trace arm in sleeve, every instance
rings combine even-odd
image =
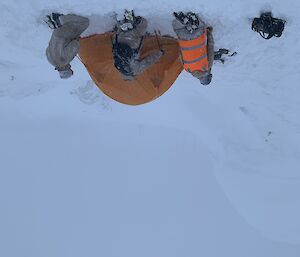
[[[148,23],[146,19],[142,17],[141,16],[141,20],[139,24],[138,23],[135,29],[136,34],[141,37],[145,35],[147,29]]]
[[[214,57],[214,39],[212,33],[212,28],[208,28],[207,39],[208,39],[207,44],[208,57],[209,65],[210,69],[213,65]]]
[[[60,16],[60,20],[63,26],[59,28],[54,31],[56,37],[58,37],[68,39],[72,39],[79,38],[82,33],[88,28],[89,24],[89,19],[85,17],[80,16],[71,14],[68,15]]]
[[[131,67],[134,74],[134,75],[138,75],[138,74],[142,73],[152,65],[160,59],[163,54],[163,52],[162,51],[158,51],[153,53],[152,53],[148,55],[148,56],[141,60],[139,60],[135,59],[132,64]]]
[[[64,57],[66,61],[70,63],[75,57],[79,52],[80,48],[80,45],[79,41],[75,39],[75,40],[72,41],[65,47],[64,52]]]

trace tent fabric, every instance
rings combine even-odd
[[[159,97],[169,89],[175,81],[183,69],[179,56],[179,47],[176,39],[169,37],[159,37],[159,42],[165,53],[158,62],[154,64],[144,72],[136,77],[134,81],[125,81],[119,71],[115,67],[112,52],[112,38],[113,32],[108,33],[92,36],[80,39],[80,59],[86,67],[91,77],[97,86],[109,97],[121,103],[132,105],[137,105],[147,103]],[[141,50],[141,59],[153,51],[157,51],[158,47],[157,37],[153,35],[145,36],[143,47]]]

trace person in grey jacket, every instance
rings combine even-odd
[[[204,71],[195,71],[191,72],[192,75],[200,80],[201,84],[206,85],[210,84],[212,77],[211,69],[212,69],[214,58],[214,39],[212,33],[212,27],[207,26],[204,21],[203,21],[194,13],[190,12],[186,14],[181,12],[177,13],[174,13],[176,19],[174,19],[172,25],[175,32],[180,40],[192,40],[197,38],[202,35],[207,30],[207,48],[208,66],[208,70]]]
[[[46,55],[48,60],[55,68],[59,73],[59,74],[62,79],[66,79],[72,76],[73,74],[70,63],[75,57],[79,53],[80,45],[79,40],[82,33],[88,28],[89,24],[89,19],[84,17],[73,14],[64,15],[56,13],[51,13],[53,14],[47,16],[47,20],[46,21],[50,28],[54,29],[48,48],[46,50]]]
[[[146,34],[147,26],[148,23],[146,19],[140,16],[136,17],[132,11],[127,11],[126,9],[123,21],[117,21],[113,38],[113,52],[115,63],[116,68],[120,71],[125,81],[126,80],[131,80],[135,79],[135,76],[142,73],[152,65],[158,61],[164,53],[161,49],[154,52],[142,59],[140,57],[140,51],[143,45],[143,38]],[[132,53],[130,56],[129,52]]]

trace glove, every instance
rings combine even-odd
[[[213,27],[212,26],[208,26],[207,29],[209,32],[213,32]]]
[[[128,31],[133,29],[133,24],[129,22],[126,22],[120,25],[120,29],[124,32]]]

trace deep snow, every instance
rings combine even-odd
[[[41,0],[0,2],[0,25],[1,48],[0,55],[0,256],[24,256],[28,257],[53,256],[189,256],[250,256],[278,256],[295,257],[300,255],[300,182],[299,165],[300,161],[299,82],[300,51],[299,47],[300,4],[297,0],[277,1],[210,1],[206,0],[187,3],[176,1],[76,1],[63,0],[57,3]],[[42,15],[52,10],[77,13],[91,17],[91,25],[85,35],[106,31],[112,28],[111,11],[121,12],[125,8],[130,8],[149,19],[149,31],[159,27],[163,33],[173,35],[171,27],[172,11],[181,9],[198,11],[214,28],[216,46],[236,50],[239,54],[224,65],[217,63],[214,68],[212,87],[204,87],[187,73],[182,73],[172,88],[162,97],[147,105],[132,107],[117,103],[103,95],[93,84],[84,67],[74,59],[75,77],[63,82],[47,62],[44,52],[52,32],[40,22]],[[250,18],[258,15],[260,10],[270,8],[278,16],[288,21],[282,38],[265,41],[250,29]]]

